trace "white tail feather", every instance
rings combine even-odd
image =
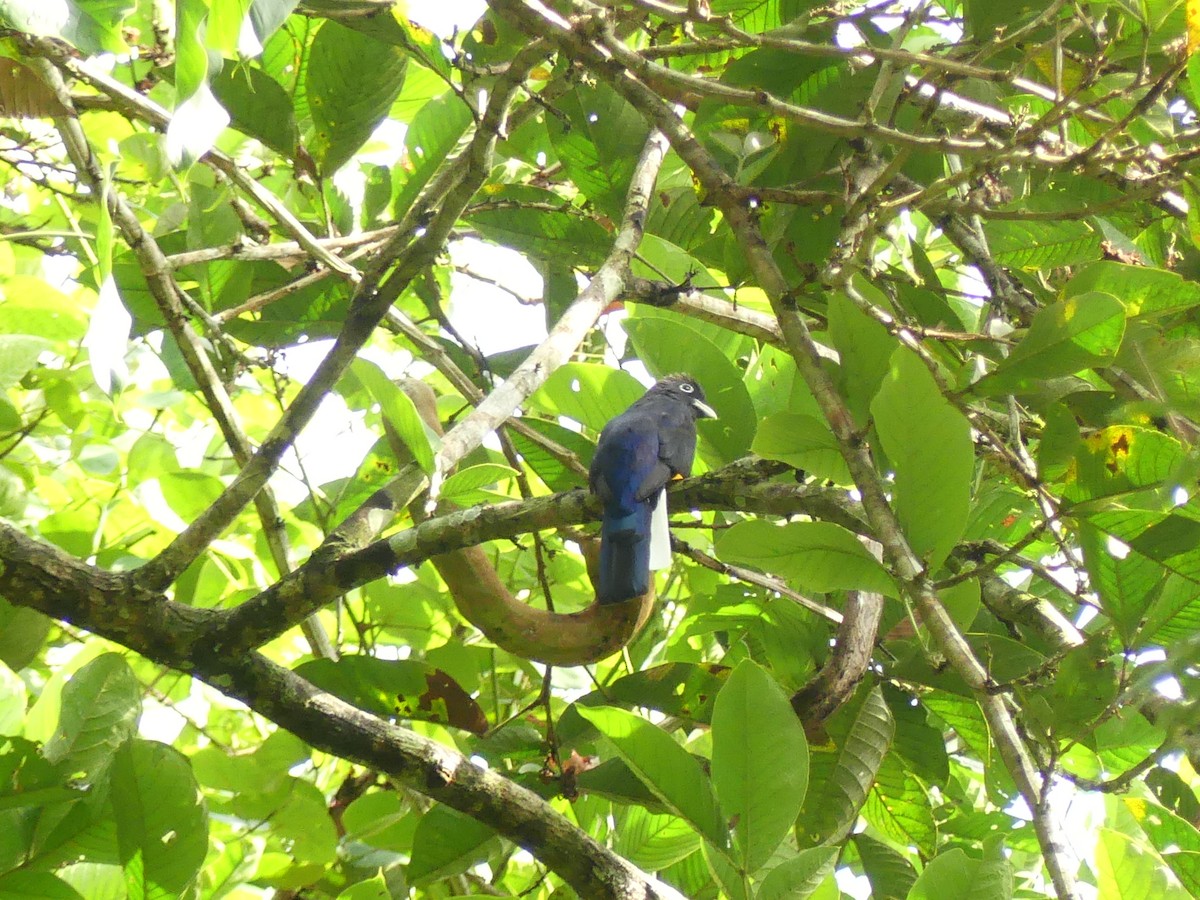
[[[664,489],[657,497],[652,514],[650,536],[649,568],[653,571],[669,568],[671,564],[671,550],[666,493]]]

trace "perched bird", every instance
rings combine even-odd
[[[704,402],[704,391],[690,376],[676,374],[661,379],[620,415],[611,420],[601,432],[589,473],[590,488],[603,504],[600,559],[597,593],[599,603],[617,603],[643,595],[649,588],[651,569],[666,568],[670,563],[670,536],[668,531],[665,487],[670,480],[689,476],[696,448],[696,422],[699,417],[717,418],[715,411]]]

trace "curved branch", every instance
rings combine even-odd
[[[627,644],[646,622],[652,610],[655,597],[653,586],[635,602],[603,605],[595,603],[584,610],[569,615],[534,607],[514,596],[481,546],[476,545],[433,556],[430,560],[448,588],[459,612],[494,644],[518,657],[564,667],[599,661]],[[443,432],[434,391],[421,380],[406,380],[402,385],[427,426],[440,436]],[[388,442],[393,454],[401,463],[411,462],[411,454],[396,430],[385,423]],[[408,507],[415,523],[427,521],[424,498],[418,496]],[[585,551],[590,576],[598,554]],[[444,502],[442,513],[462,511],[459,506]]]
[[[635,600],[613,604],[594,603],[585,609],[567,614],[534,607],[513,597],[481,547],[476,546],[432,557],[431,561],[448,587],[460,613],[496,645],[517,656],[559,666],[583,665],[606,658],[626,645],[641,630],[653,609],[655,596],[653,582],[648,592]]]
[[[845,605],[842,622],[838,629],[832,652],[819,672],[791,698],[792,707],[808,732],[813,733],[844,703],[852,696],[858,684],[867,673],[875,643],[879,617],[877,611],[882,611],[884,599],[880,595],[859,591],[849,591]]]
[[[438,555],[528,532],[598,520],[601,510],[595,498],[581,489],[548,496],[470,508],[440,516],[345,555],[334,556],[335,547],[315,555],[296,571],[227,613],[202,636],[197,636],[208,652],[243,652],[269,641],[347,591]],[[806,515],[837,523],[861,533],[866,529],[844,489],[760,481],[785,467],[759,460],[742,460],[716,472],[681,482],[671,490],[671,507],[677,509],[731,509],[781,516]]]
[[[405,467],[398,476],[345,519],[294,577],[286,578],[235,611],[225,626],[205,640],[225,652],[244,651],[291,627],[298,609],[311,607],[312,612],[351,588],[364,572],[368,581],[385,575],[388,555],[366,546],[391,522],[397,510],[409,505],[428,484],[434,494],[442,477],[507,419],[549,375],[567,361],[604,310],[623,290],[633,255],[640,242],[650,196],[666,151],[666,140],[655,131],[647,139],[630,184],[625,215],[608,258],[543,341],[510,376],[443,437],[434,459],[435,469],[429,480],[413,463]],[[589,661],[628,640],[648,615],[648,603],[621,605],[630,609],[606,609],[559,618],[560,628],[550,628],[545,614],[514,601],[507,619],[496,611],[498,581],[481,555],[470,561],[469,571],[457,588],[468,601],[469,617],[502,646],[517,634],[525,635],[524,648],[535,648],[539,631],[547,641],[533,657],[563,664]],[[421,559],[482,543],[478,540],[423,555]],[[594,639],[600,629],[609,632],[605,642]],[[391,570],[410,564],[397,560]]]

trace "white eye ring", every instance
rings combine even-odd
[[[688,383],[682,383],[680,386],[680,390],[684,392],[689,394],[694,393],[695,388],[692,384]]]

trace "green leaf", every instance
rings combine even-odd
[[[969,630],[979,611],[981,604],[981,590],[979,582],[974,578],[939,590],[938,599],[959,629],[964,632]]]
[[[717,537],[717,552],[722,559],[751,565],[764,571],[781,575],[801,589],[819,593],[853,589],[875,591],[897,597],[897,589],[890,575],[853,534],[840,526],[823,522],[803,522],[777,525],[758,519],[739,522]]]
[[[692,827],[683,819],[673,815],[651,813],[643,807],[630,805],[619,809],[614,848],[615,852],[646,871],[660,871],[685,858],[700,848],[702,840]]]
[[[67,771],[83,773],[87,780],[94,783],[107,770],[119,748],[135,735],[141,710],[141,687],[123,657],[116,653],[107,653],[93,659],[80,669],[62,689],[61,710],[57,727],[44,748],[45,759],[55,764],[62,763]]]
[[[803,845],[814,846],[824,842],[837,843],[850,831],[864,803],[894,735],[894,723],[879,687],[867,691],[856,709],[848,710],[849,724],[833,752],[814,752],[812,760],[811,783],[802,812],[798,820],[798,838]]]
[[[608,421],[624,411],[645,392],[645,388],[627,372],[596,364],[570,363],[556,370],[530,399],[530,403],[552,416],[566,416],[598,433]]]
[[[635,275],[666,285],[678,285],[690,282],[693,287],[720,290],[721,285],[698,259],[681,246],[655,234],[645,234],[630,268]],[[626,306],[634,318],[666,318],[686,325],[707,338],[725,352],[739,346],[746,353],[750,348],[749,338],[730,331],[714,323],[708,322],[650,303],[642,302]]]
[[[181,896],[201,868],[208,848],[208,819],[199,790],[187,758],[172,748],[157,742],[134,740],[123,745],[113,761],[111,780],[114,813],[120,857],[130,898],[149,900],[167,900]]]
[[[611,707],[577,707],[578,713],[598,729],[618,756],[672,813],[684,819],[714,846],[723,851],[726,841],[726,831],[710,784],[696,760],[666,733],[633,713]]]
[[[624,705],[642,707],[697,723],[711,723],[713,704],[729,674],[729,668],[719,665],[678,662],[658,665],[624,676],[601,690],[594,691],[580,698],[563,712],[556,730],[560,740],[566,743],[585,739],[584,734],[592,729],[578,716],[578,706]]]
[[[835,438],[827,423],[818,417],[790,412],[779,412],[764,419],[759,425],[752,448],[754,453],[764,458],[782,461],[818,478],[830,480],[840,484],[851,484],[852,480]]]
[[[905,760],[908,770],[927,783],[944,784],[949,780],[949,761],[946,749],[945,728],[930,723],[928,712],[922,705],[913,703],[913,695],[885,685],[883,694],[896,723],[893,751]]]
[[[951,727],[977,758],[987,764],[991,757],[990,733],[985,719],[977,704],[968,698],[942,691],[934,691],[922,696],[921,703]]]
[[[248,841],[238,841],[227,844],[218,851],[214,848],[214,853],[209,857],[200,877],[201,897],[223,897],[229,894],[233,886],[252,880],[259,868],[263,855],[264,843]]]
[[[1148,488],[1163,488],[1185,460],[1185,453],[1178,440],[1157,430],[1126,425],[1114,425],[1094,431],[1077,445],[1074,460],[1075,465],[1069,470],[1064,487],[1064,495],[1072,501],[1091,500]]]
[[[916,846],[925,856],[931,856],[935,850],[937,837],[932,808],[926,789],[895,754],[888,754],[880,767],[863,812],[865,818],[889,839],[903,846]]]
[[[244,23],[250,6],[250,0],[226,0],[226,2],[214,4],[210,7],[203,36],[206,47],[227,58],[237,54]]]
[[[793,857],[774,867],[761,882],[755,895],[755,900],[806,900],[833,871],[838,851],[837,847],[815,847],[801,851]]]
[[[1044,8],[1034,0],[1017,0],[1012,4],[999,7],[987,0],[963,0],[964,21],[968,32],[974,40],[986,42],[994,38],[998,29],[1003,32],[1026,19],[1032,10],[1040,11]]]
[[[521,458],[552,491],[563,491],[578,487],[586,478],[570,468],[542,446],[514,430],[510,437]],[[521,417],[521,422],[576,456],[585,468],[590,462],[594,451],[594,444],[578,433],[556,422],[530,417]]]
[[[360,708],[386,718],[398,716],[411,719],[437,722],[481,734],[487,727],[486,717],[474,699],[448,674],[421,660],[391,660],[359,655],[342,657],[335,661],[326,659],[310,660],[297,667],[296,673],[320,687]]]
[[[723,890],[722,897],[727,897],[731,900],[751,900],[748,881],[735,867],[729,858],[715,849],[711,844],[706,843],[701,846],[701,852],[710,875]]]
[[[289,96],[281,85],[259,68],[247,65],[238,66],[227,64],[212,80],[211,85],[214,94],[230,115],[234,127],[285,157],[291,158],[295,153],[300,139]]]
[[[87,328],[87,318],[78,301],[55,289],[43,279],[31,276],[10,274],[4,280],[4,301],[0,306],[0,335],[33,336],[55,342],[76,341],[83,337]]]
[[[51,342],[43,338],[25,334],[0,334],[0,391],[13,387],[34,367],[40,354],[52,348]]]
[[[1119,512],[1092,515],[1089,521],[1126,542],[1132,552],[1143,555],[1161,565],[1169,572],[1181,575],[1195,582],[1200,582],[1200,553],[1197,538],[1200,533],[1200,522],[1194,517],[1194,509],[1185,508],[1169,515],[1127,513]]]
[[[17,870],[0,875],[0,900],[84,900],[84,897],[69,884],[52,874]]]
[[[486,859],[496,843],[495,831],[482,823],[442,804],[435,804],[420,820],[413,838],[411,860],[407,871],[409,882],[422,885],[464,872],[473,865]]]
[[[381,871],[370,878],[352,885],[338,894],[338,900],[391,900],[393,895]]]
[[[1186,900],[1194,895],[1168,879],[1162,858],[1127,835],[1108,828],[1100,828],[1095,851],[1098,900],[1127,900],[1131,898],[1152,898],[1156,900]]]
[[[715,422],[706,420],[697,424],[703,442],[715,448],[720,460],[727,463],[748,453],[757,425],[755,411],[739,370],[719,348],[701,334],[681,322],[659,317],[633,317],[623,323],[639,357],[656,378],[679,372],[693,375],[705,391],[706,400],[720,416]]]
[[[1122,802],[1184,887],[1194,896],[1200,891],[1200,833],[1193,824],[1160,805],[1142,798],[1124,797]]]
[[[405,134],[405,146],[412,169],[403,182],[393,208],[396,218],[403,217],[435,171],[451,153],[472,123],[470,109],[458,94],[450,92],[431,99],[414,115]],[[397,166],[396,173],[403,173],[404,169]]]
[[[310,148],[321,175],[327,178],[342,167],[366,141],[384,118],[402,88],[407,65],[407,56],[399,49],[327,19],[314,38],[305,73],[308,105],[312,115],[315,130]]]
[[[1200,305],[1200,283],[1182,277],[1179,273],[1145,266],[1128,265],[1104,259],[1082,269],[1066,284],[1063,297],[1069,298],[1095,292],[1102,292],[1117,298],[1123,303],[1129,317],[1142,317],[1168,313],[1177,313]]]
[[[984,860],[972,859],[962,849],[954,848],[940,854],[929,862],[908,894],[908,900],[945,900],[950,897],[966,900],[1009,900],[1013,895],[1013,874],[1011,865],[1005,860]]]
[[[252,0],[248,14],[255,36],[261,45],[265,45],[268,40],[286,21],[298,4],[297,0]]]
[[[646,238],[656,237],[665,244],[682,249],[690,254],[703,249],[704,245],[712,241],[711,224],[713,220],[713,211],[702,204],[694,187],[690,184],[683,186],[667,187],[661,184],[652,198],[647,220]]]
[[[723,815],[734,824],[735,845],[743,870],[751,874],[764,866],[792,827],[804,801],[808,778],[808,748],[804,733],[787,697],[772,677],[752,660],[741,661],[717,696],[712,723],[713,746],[711,767],[713,782]]]
[[[1193,580],[1172,572],[1165,578],[1145,612],[1145,623],[1139,631],[1140,644],[1151,643],[1166,646],[1175,641],[1189,637],[1200,630],[1200,595]]]
[[[988,222],[987,231],[995,261],[1001,265],[1033,271],[1084,263],[1095,259],[1099,254],[1102,238],[1098,230],[1081,221],[1021,221],[993,220]]]
[[[917,876],[912,864],[903,856],[894,849],[864,833],[857,833],[852,839],[858,851],[865,873],[871,884],[872,896],[876,900],[904,900]]]
[[[602,81],[577,84],[555,103],[560,115],[548,117],[547,128],[554,149],[567,175],[592,203],[615,217],[621,214],[630,180],[648,131],[646,120],[614,89]]]
[[[409,395],[390,379],[376,363],[360,357],[351,364],[349,372],[366,390],[380,406],[382,415],[400,437],[424,472],[431,473],[434,467],[434,450],[429,432]]]
[[[30,608],[14,606],[0,596],[0,660],[14,671],[19,671],[31,663],[41,652],[52,625],[51,620],[43,614]]]
[[[481,501],[480,489],[515,477],[518,473],[509,466],[492,463],[485,463],[460,469],[445,479],[440,492],[443,499],[454,501],[464,505]]]
[[[834,348],[839,352],[838,384],[860,428],[868,423],[871,402],[891,368],[896,341],[883,325],[858,308],[848,297],[839,292],[831,296],[828,310],[829,332]]]
[[[486,187],[482,196],[485,201],[467,214],[466,219],[487,239],[542,260],[552,260],[572,265],[589,266],[598,265],[608,251],[610,238],[607,231],[588,213],[564,201],[560,195],[538,188],[516,185],[497,184]]]
[[[871,407],[882,446],[895,469],[895,510],[913,551],[926,560],[931,570],[939,567],[963,533],[969,514],[975,459],[969,423],[943,396],[925,365],[908,349],[898,349],[892,357],[891,369]]]
[[[1114,359],[1120,347],[1125,327],[1125,307],[1113,295],[1097,292],[1088,292],[1062,300],[1041,309],[1035,314],[1027,335],[995,370],[976,384],[973,389],[978,394],[992,396],[1013,392],[1045,379],[1072,374],[1088,368],[1105,365]]]
[[[1062,405],[1056,404],[1046,411],[1041,439],[1038,443],[1037,454],[1038,472],[1040,477],[1047,481],[1060,479],[1068,472],[1069,466],[1079,447],[1081,435],[1079,424],[1069,409]]]
[[[157,478],[163,497],[174,512],[185,522],[189,522],[202,513],[214,501],[221,495],[224,486],[221,480],[212,475],[196,471],[164,471]]]
[[[46,4],[24,0],[0,0],[0,20],[16,30],[43,36],[59,37],[89,56],[106,51],[114,53],[128,53],[128,48],[120,34],[120,24],[133,5],[125,0],[91,0],[85,3],[67,0],[52,4]]]
[[[371,846],[400,852],[411,849],[412,836],[419,814],[408,807],[406,802],[394,792],[384,790],[370,792],[352,801],[346,809],[343,820],[347,840],[360,841]]]
[[[106,861],[99,863],[81,863],[65,868],[60,876],[65,881],[90,900],[117,900],[129,896],[129,891],[124,882],[124,871],[119,867]],[[95,838],[94,834],[85,834],[86,839]],[[107,860],[109,854],[105,853],[102,857]],[[104,835],[106,839],[112,835]]]
[[[24,682],[12,670],[0,660],[0,735],[12,735],[20,733],[27,706],[27,692]]]
[[[181,103],[194,95],[204,82],[208,72],[208,56],[203,41],[204,26],[208,13],[208,4],[202,0],[179,0],[176,6],[176,38],[175,81],[177,102]]]

